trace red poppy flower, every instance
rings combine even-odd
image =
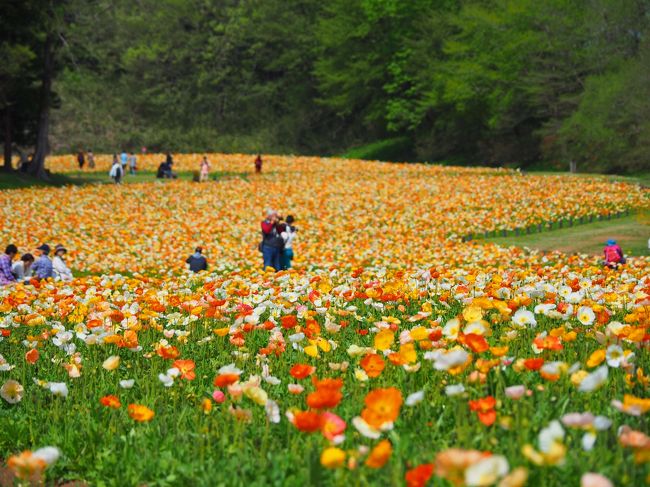
[[[111,408],[117,409],[121,407],[121,403],[118,397],[114,395],[107,395],[101,398],[100,397],[100,402],[103,406]]]
[[[31,364],[35,364],[37,360],[38,361],[39,357],[39,353],[37,349],[33,348],[25,354],[25,358],[27,362]]]
[[[525,359],[523,364],[528,370],[535,371],[540,369],[544,363],[544,359],[542,358],[532,358],[530,359]]]
[[[292,367],[290,371],[290,375],[297,379],[303,379],[309,376],[315,371],[315,367],[310,365],[304,364],[297,364]]]

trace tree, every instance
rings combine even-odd
[[[33,5],[28,2],[16,0],[7,2],[3,8],[3,14],[0,18],[0,108],[4,150],[4,170],[11,170],[14,143],[24,143],[28,137],[31,127],[29,114],[34,112],[36,106],[33,102],[34,90],[32,85],[35,81],[35,63],[37,56],[34,51],[36,45],[35,32],[24,23],[24,18],[30,18],[35,14]]]

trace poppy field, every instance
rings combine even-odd
[[[297,157],[267,156],[264,174],[199,183],[184,180],[127,184],[112,184],[2,191],[2,241],[29,252],[44,242],[65,244],[76,279],[69,283],[41,282],[0,287],[0,482],[61,484],[76,480],[88,485],[248,485],[569,486],[643,485],[650,483],[650,331],[650,257],[634,257],[618,272],[601,267],[598,256],[546,253],[463,240],[461,236],[650,208],[649,191],[601,178],[523,175],[513,171]],[[296,216],[295,269],[274,273],[261,269],[259,222],[268,206]],[[250,156],[211,154],[212,170],[239,172],[251,169]],[[207,273],[189,274],[182,263],[197,244],[203,246],[210,265]],[[177,169],[194,170],[199,156],[178,155]],[[50,159],[54,171],[72,170],[72,156]],[[143,157],[143,167],[155,167],[161,156]]]

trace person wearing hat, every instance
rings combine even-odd
[[[207,270],[207,260],[202,254],[202,247],[198,246],[195,250],[195,253],[188,257],[185,262],[190,265],[189,266],[190,271],[195,272],[195,273],[200,271]]]
[[[259,248],[262,253],[263,261],[263,265],[265,269],[271,267],[276,271],[281,270],[280,260],[284,247],[284,242],[280,234],[279,225],[281,219],[276,211],[271,209],[267,209],[266,214],[266,219],[261,222],[262,236],[262,241]]]
[[[619,264],[625,264],[626,262],[623,252],[620,246],[613,239],[609,239],[606,244],[604,251],[605,265],[611,268],[617,268]]]
[[[67,249],[60,244],[55,247],[55,255],[52,262],[53,264],[54,276],[56,280],[67,281],[71,281],[73,278],[71,271],[66,264],[62,256],[67,253]]]
[[[12,262],[18,252],[17,247],[13,244],[11,244],[6,247],[4,254],[0,256],[0,285],[7,285],[15,283],[15,278],[12,273]]]
[[[50,248],[48,244],[43,244],[37,248],[41,253],[40,257],[36,260],[32,267],[32,271],[35,277],[39,279],[47,279],[53,277],[53,266],[52,262],[49,257]]]

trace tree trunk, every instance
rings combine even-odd
[[[49,149],[48,142],[50,112],[51,96],[51,87],[54,68],[53,51],[53,36],[50,32],[46,38],[44,48],[44,57],[40,101],[39,116],[35,154],[30,169],[30,173],[35,176],[42,179],[47,179],[47,174],[45,170],[45,158]]]
[[[4,146],[4,164],[3,169],[6,171],[10,171],[13,169],[12,162],[12,119],[9,105],[8,107],[7,105],[3,111],[3,124]]]

